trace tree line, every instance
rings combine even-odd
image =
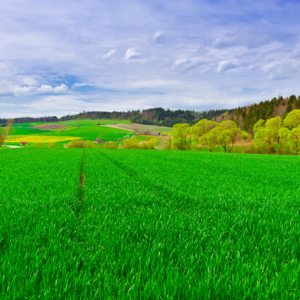
[[[23,123],[40,122],[57,122],[61,120],[58,117],[54,116],[49,116],[47,117],[38,117],[40,118],[26,117],[16,118],[14,119],[14,123]],[[7,118],[0,118],[0,123],[1,127],[7,126],[6,125],[9,119]]]
[[[268,119],[279,116],[284,120],[291,111],[295,109],[300,109],[300,96],[291,95],[290,97],[284,98],[281,96],[275,97],[271,100],[261,101],[260,103],[251,105],[246,107],[239,107],[230,111],[228,111],[219,116],[213,117],[212,120],[220,123],[221,121],[226,120],[231,120],[236,122],[239,128],[250,133],[253,137],[255,133],[253,130],[256,123],[261,119],[267,120]]]
[[[199,112],[192,110],[174,110],[159,108],[152,108],[154,109],[140,110],[130,110],[126,112],[118,111],[109,112],[107,111],[94,111],[86,112],[84,111],[77,114],[63,116],[59,118],[55,116],[41,117],[37,118],[27,117],[15,118],[15,123],[47,122],[53,122],[73,120],[90,119],[94,120],[98,119],[121,120],[129,120],[133,123],[137,123],[149,125],[165,126],[170,127],[178,123],[185,123],[194,124],[201,119],[210,119],[227,111],[225,109],[215,110],[207,110]],[[0,118],[0,126],[4,127],[8,120],[5,118]]]
[[[237,151],[237,146],[240,141],[252,141],[249,145],[243,148],[245,153],[280,154],[300,155],[300,109],[294,109],[286,115],[284,119],[278,116],[266,120],[262,119],[258,120],[253,126],[252,130],[254,134],[254,138],[247,132],[239,128],[237,123],[231,120],[226,120],[219,123],[205,119],[201,120],[191,127],[188,123],[174,125],[171,133],[172,139],[170,142],[170,149],[185,150],[191,150],[200,146],[212,152],[216,147],[221,147],[224,152],[228,152]]]
[[[184,123],[195,124],[199,120],[204,118],[209,119],[220,115],[226,111],[225,109],[215,110],[207,110],[199,112],[194,110],[180,110],[182,109],[175,110],[165,109],[160,107],[158,108],[149,109],[141,110],[133,110],[125,112],[115,111],[111,112],[103,111],[96,111],[86,112],[84,111],[78,114],[74,115],[69,115],[61,117],[60,121],[72,120],[81,119],[99,119],[122,120],[130,120],[131,123],[136,123],[148,125],[152,125],[172,127],[178,123]]]

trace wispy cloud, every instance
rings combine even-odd
[[[103,59],[105,60],[109,60],[115,53],[117,50],[115,49],[114,49],[110,50],[110,51],[103,55]]]
[[[126,60],[135,59],[139,58],[141,56],[139,52],[138,52],[133,48],[131,48],[127,50],[125,54],[125,58]]]
[[[159,44],[163,44],[165,41],[165,35],[161,32],[159,31],[155,33],[153,39],[154,42]]]
[[[235,69],[239,67],[239,62],[236,60],[230,60],[226,61],[222,61],[219,63],[218,70],[217,70],[219,74],[225,72],[229,70]]]

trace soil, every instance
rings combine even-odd
[[[30,128],[39,129],[59,129],[67,127],[63,125],[47,124],[42,125],[33,127]]]
[[[109,125],[105,125],[106,127],[110,127],[118,129],[129,130],[133,130],[137,129],[141,131],[146,131],[144,130],[153,131],[166,131],[166,127],[159,127],[154,125],[150,125],[138,124],[135,123],[131,124],[127,124]],[[172,129],[171,127],[170,129]]]

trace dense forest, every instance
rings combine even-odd
[[[198,121],[202,119],[210,119],[213,117],[218,116],[225,112],[225,109],[217,110],[212,110],[199,112],[192,110],[174,110],[159,108],[152,108],[154,109],[141,110],[135,110],[124,112],[112,111],[114,112],[97,111],[87,112],[83,112],[76,115],[66,116],[60,118],[61,121],[65,120],[84,119],[103,119],[120,120],[122,119],[129,120],[133,123],[137,123],[149,125],[167,126],[170,127],[178,123],[185,123],[194,124]]]

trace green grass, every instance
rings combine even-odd
[[[131,131],[121,129],[117,129],[103,126],[95,126],[99,123],[104,124],[110,124],[114,123],[123,124],[127,124],[131,123],[127,120],[90,120],[75,120],[59,122],[49,122],[27,123],[14,124],[14,130],[13,135],[37,135],[60,136],[79,137],[85,140],[95,140],[102,133],[102,139],[107,141],[112,140],[122,139],[126,135],[131,135]],[[51,124],[64,125],[67,127],[63,129],[42,130],[31,128],[31,127],[43,125],[45,124]],[[71,125],[80,125],[80,127],[74,127]],[[62,130],[67,130],[63,132],[58,132]]]
[[[30,124],[22,124],[24,126],[17,126],[21,124],[17,124],[15,124],[13,128],[13,135],[34,135],[43,133],[47,133],[49,131],[45,130],[41,130],[28,127],[25,127]]]
[[[41,134],[41,135],[45,135],[47,134],[53,136],[61,136],[76,137],[80,137],[83,139],[95,140],[98,136],[100,134],[102,134],[102,139],[105,140],[112,140],[123,139],[124,136],[130,134],[130,132],[128,131],[102,126],[87,126],[85,127],[81,127],[70,130],[63,132],[54,132]]]
[[[2,152],[0,158],[0,220],[0,289],[1,299],[211,299],[298,299],[300,295],[300,209],[299,157],[174,151],[66,149],[15,149]],[[80,173],[84,173],[84,189],[80,185]]]

